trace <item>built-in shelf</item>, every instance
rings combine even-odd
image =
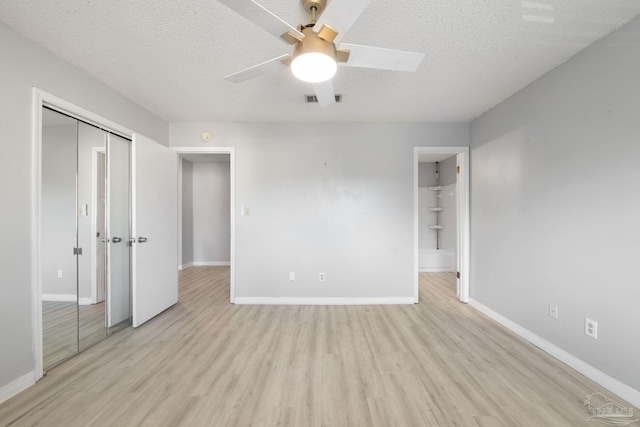
[[[428,190],[435,191],[440,191],[444,189],[444,187],[442,186],[431,186],[426,188],[428,188]]]
[[[429,229],[432,229],[441,230],[445,227],[442,225],[428,225]]]
[[[444,211],[444,208],[442,207],[430,207],[427,209],[431,212],[440,212]]]

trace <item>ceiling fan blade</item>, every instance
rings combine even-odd
[[[275,37],[284,41],[281,36],[289,32],[292,32],[301,38],[305,37],[302,33],[259,4],[252,0],[217,0],[220,2],[263,29]]]
[[[357,19],[370,2],[370,0],[331,0],[320,16],[313,28],[315,32],[318,32],[324,24],[328,25],[337,31],[338,35],[333,41],[337,44]]]
[[[224,79],[235,83],[239,83],[248,80],[264,75],[270,74],[288,68],[288,66],[282,61],[291,55],[285,54],[241,71],[225,76]]]
[[[327,80],[327,81],[313,84],[315,94],[321,107],[327,106],[335,104],[335,93],[333,85],[332,79]]]
[[[346,66],[398,71],[415,72],[425,56],[423,53],[410,52],[369,46],[349,44],[344,43],[340,45],[340,49],[347,49],[351,52],[347,63],[339,63],[339,65]]]

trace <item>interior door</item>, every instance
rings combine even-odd
[[[136,134],[133,139],[134,166],[133,181],[133,234],[135,241],[133,247],[133,326],[137,327],[178,302],[178,235],[177,212],[178,178],[177,174],[178,164],[177,152],[143,136]]]
[[[130,158],[131,142],[116,135],[109,134],[108,139],[107,167],[108,171],[107,193],[108,221],[107,227],[108,241],[107,308],[107,327],[112,327],[129,320],[131,316],[130,275],[130,249],[129,245],[130,229],[130,171],[131,165]]]

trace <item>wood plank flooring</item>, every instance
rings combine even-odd
[[[225,267],[195,267],[180,273],[180,303],[138,329],[127,328],[50,371],[39,383],[0,406],[0,425],[17,426],[385,426],[588,426],[589,413],[583,402],[586,396],[597,391],[625,404],[606,390],[516,336],[472,308],[455,301],[455,278],[449,273],[429,273],[420,275],[421,302],[415,305],[391,306],[236,306],[229,304],[229,269]]]
[[[44,366],[45,370],[52,366],[77,353],[78,349],[78,306],[76,302],[65,302],[43,301],[42,306],[43,334],[43,352]]]
[[[42,305],[43,309],[43,343],[44,367],[45,371],[68,358],[107,337],[107,331],[105,319],[105,302],[89,305],[78,305],[74,302],[63,302],[43,301]]]

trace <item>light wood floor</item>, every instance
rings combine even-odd
[[[43,364],[45,371],[77,353],[89,347],[107,336],[107,331],[105,319],[105,302],[89,305],[78,305],[74,302],[63,302],[43,301],[42,305],[43,331]]]
[[[44,368],[47,369],[52,366],[77,353],[78,349],[78,306],[76,302],[64,302],[42,301],[42,308],[43,330],[43,350]]]
[[[196,267],[180,273],[180,303],[138,329],[126,329],[50,371],[47,377],[26,391],[0,406],[0,424],[15,426],[41,425],[56,426],[379,426],[587,426],[588,409],[582,405],[586,396],[599,390],[611,398],[615,396],[472,309],[456,301],[453,276],[446,273],[420,274],[421,304],[397,306],[236,306],[229,304],[228,267]]]

